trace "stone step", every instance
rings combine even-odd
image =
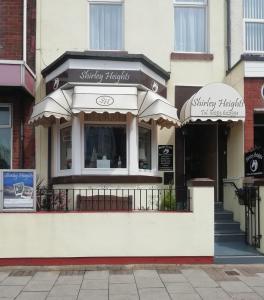
[[[239,233],[215,233],[214,238],[215,238],[215,242],[225,242],[234,241],[232,242],[239,241],[244,241],[245,239],[245,233],[241,232],[237,232]]]
[[[233,213],[228,211],[216,211],[214,215],[215,217],[215,221],[224,220],[228,220],[233,221]]]
[[[215,232],[219,232],[218,233],[222,231],[223,232],[240,232],[240,223],[238,222],[233,221],[225,220],[225,222],[223,222],[219,221],[215,222]]]
[[[217,264],[264,264],[264,256],[256,255],[255,257],[254,255],[250,256],[246,255],[247,256],[215,256],[214,259],[214,263]]]

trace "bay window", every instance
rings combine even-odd
[[[264,0],[244,0],[244,13],[245,47],[245,51],[250,52],[264,52]]]
[[[198,52],[207,52],[207,0],[174,0],[174,21],[175,41],[174,50],[177,52],[189,52],[193,53]]]
[[[11,110],[11,105],[7,104],[0,104],[0,169],[7,169],[11,168],[11,140],[12,131]]]
[[[72,168],[72,150],[71,133],[72,129],[71,126],[66,126],[68,127],[61,128],[60,133],[60,168],[61,170],[70,169]]]
[[[91,2],[90,5],[90,48],[97,50],[121,50],[123,47],[123,21],[122,4],[116,3],[107,3],[109,4],[95,2]]]

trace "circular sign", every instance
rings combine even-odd
[[[261,88],[261,96],[264,101],[264,83]]]
[[[96,103],[101,106],[109,106],[113,104],[114,103],[114,99],[112,97],[108,96],[101,96],[96,99]]]

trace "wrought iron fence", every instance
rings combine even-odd
[[[188,211],[190,210],[188,190],[187,187],[176,187],[178,188],[158,189],[76,189],[55,189],[39,188],[37,191],[37,210],[40,211],[136,211]],[[176,199],[176,194],[179,194],[179,190],[181,195],[181,199]]]

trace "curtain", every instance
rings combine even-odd
[[[118,4],[90,4],[90,45],[91,49],[106,50],[118,50],[122,49],[123,24],[122,23],[122,5]]]
[[[175,50],[178,52],[206,52],[206,16],[204,7],[175,7],[174,19],[175,25]]]

